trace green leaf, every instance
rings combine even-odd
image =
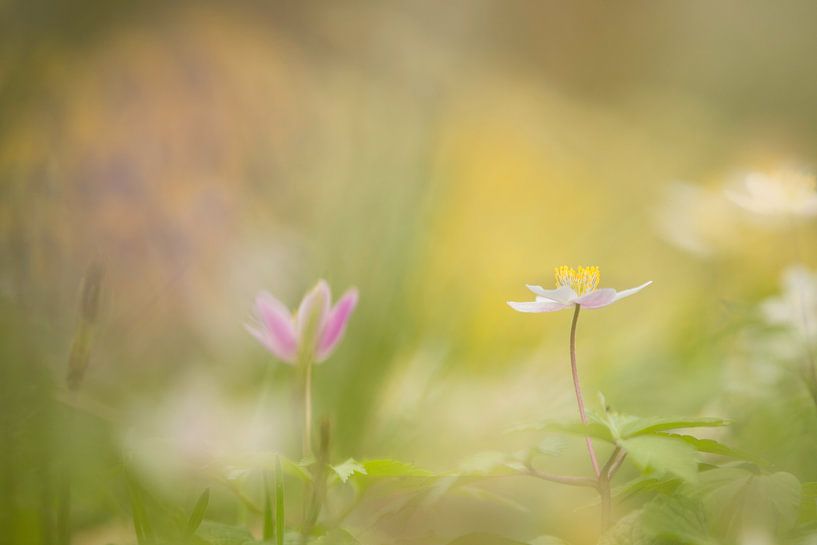
[[[349,458],[344,462],[338,465],[330,466],[334,471],[343,483],[347,482],[350,477],[356,473],[363,475],[367,475],[367,468],[353,458]]]
[[[599,540],[598,545],[650,545],[653,543],[645,533],[641,522],[642,510],[636,510],[618,520],[615,525],[604,533]]]
[[[594,419],[586,424],[579,422],[563,422],[551,420],[520,424],[509,429],[508,432],[536,431],[546,431],[592,437],[607,442],[613,443],[615,440],[606,424]]]
[[[626,438],[666,431],[700,427],[717,427],[729,425],[729,421],[718,418],[702,417],[674,418],[653,417],[649,418],[634,418],[622,423],[619,429],[621,438]]]
[[[526,543],[514,540],[491,534],[483,533],[472,533],[460,537],[448,543],[448,545],[528,545]]]
[[[565,449],[566,443],[564,439],[560,437],[547,437],[538,443],[536,447],[536,452],[548,456],[557,456]]]
[[[731,448],[713,439],[703,439],[688,435],[678,434],[658,434],[664,436],[682,440],[693,447],[696,451],[729,457],[741,460],[754,461],[754,457],[748,454]]]
[[[311,465],[315,463],[314,458],[307,458],[297,461],[273,451],[267,451],[263,452],[254,452],[233,460],[234,465],[229,468],[228,477],[231,481],[245,477],[251,474],[254,470],[263,469],[274,471],[277,464],[280,463],[285,473],[298,479],[304,482],[308,482],[312,480],[312,475],[309,469]]]
[[[347,531],[343,529],[332,529],[324,535],[310,541],[310,545],[359,545],[359,541]]]
[[[631,481],[615,488],[612,492],[612,496],[619,502],[628,500],[638,494],[643,493],[662,493],[671,494],[679,485],[681,481],[673,476],[661,478],[640,476]]]
[[[566,542],[558,538],[553,536],[546,536],[540,536],[530,541],[528,545],[566,545]]]
[[[206,520],[202,522],[197,531],[197,536],[201,538],[210,545],[248,545],[255,542],[251,534],[245,529]]]
[[[686,481],[695,481],[697,477],[697,462],[695,450],[688,444],[683,441],[669,437],[646,435],[623,440],[619,443],[628,453],[635,464],[648,474],[653,474],[660,476],[670,473]]]
[[[371,477],[428,477],[435,476],[433,472],[418,468],[412,464],[406,462],[390,459],[363,460],[361,464],[365,471],[364,475]]]
[[[644,507],[642,517],[643,528],[649,536],[678,545],[713,545],[717,542],[709,535],[707,520],[702,503],[681,496],[673,497],[659,496]]]
[[[189,518],[188,521],[186,530],[188,535],[194,534],[200,525],[204,517],[209,503],[210,493],[210,489],[206,488],[199,497]]]
[[[461,463],[459,469],[463,474],[470,475],[507,474],[518,472],[523,466],[516,458],[512,457],[505,453],[497,451],[485,451],[487,452],[478,453],[468,458]]]
[[[477,486],[461,486],[456,488],[456,490],[469,496],[485,502],[491,502],[495,504],[511,508],[521,512],[530,512],[528,507],[512,499]]]
[[[817,522],[817,482],[808,482],[802,483],[801,490],[801,497],[800,520],[803,521],[813,521]]]
[[[732,467],[715,469],[701,473],[699,485],[686,485],[682,492],[686,495],[700,498],[710,514],[712,520],[716,522],[723,532],[733,534],[742,528],[759,524],[778,529],[790,529],[796,521],[801,497],[801,486],[796,477],[789,473],[781,472],[770,474],[756,474],[742,468]]]
[[[126,474],[126,476],[131,503],[132,515],[138,545],[145,545],[154,541],[155,537],[147,516],[147,512],[140,486],[131,476]]]

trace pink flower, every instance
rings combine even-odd
[[[609,305],[638,292],[653,282],[649,281],[637,287],[621,291],[610,288],[598,288],[600,273],[598,267],[579,267],[575,269],[565,266],[555,268],[554,272],[557,288],[549,290],[537,285],[527,285],[528,289],[536,295],[535,301],[527,302],[508,302],[509,306],[517,311],[533,313],[558,311],[567,308],[572,308],[576,305],[590,309],[600,308]]]
[[[305,358],[319,363],[328,358],[341,339],[349,319],[358,301],[358,291],[354,288],[349,289],[331,309],[331,294],[329,286],[323,279],[313,288],[303,299],[296,313],[292,314],[284,304],[267,292],[260,292],[256,298],[255,309],[258,320],[257,325],[246,324],[247,330],[278,358],[292,366]]]

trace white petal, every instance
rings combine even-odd
[[[652,281],[649,281],[639,286],[618,292],[612,302],[615,302],[632,295],[640,291],[651,284],[652,284]]]
[[[547,300],[539,300],[541,301],[529,302],[506,302],[510,307],[520,312],[532,313],[545,312],[551,312],[561,310],[567,307],[568,305],[553,301]]]
[[[598,308],[608,305],[614,301],[617,295],[616,290],[611,288],[602,288],[589,293],[575,299],[574,303],[578,304],[585,308],[591,309]]]
[[[569,286],[561,286],[555,289],[547,290],[537,285],[527,285],[527,288],[535,294],[550,300],[564,304],[569,303],[571,299],[575,298],[576,294]]]

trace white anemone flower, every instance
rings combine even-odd
[[[639,286],[619,292],[612,288],[598,288],[600,277],[600,269],[595,266],[580,266],[575,269],[566,266],[556,267],[554,272],[557,289],[546,289],[537,285],[527,285],[528,289],[536,295],[535,301],[527,302],[508,302],[509,306],[515,310],[528,313],[551,312],[573,307],[578,305],[584,308],[593,309],[604,307],[636,293],[653,283],[649,281]]]
[[[768,299],[762,303],[761,310],[766,321],[773,325],[785,326],[798,333],[806,340],[812,342],[817,336],[817,273],[811,271],[801,265],[794,265],[785,271],[782,281],[782,291],[779,296]]]
[[[663,191],[664,197],[654,213],[654,220],[662,238],[677,248],[702,258],[733,251],[740,244],[740,212],[724,194],[722,188],[713,189],[686,182],[672,182]]]
[[[812,217],[817,215],[817,182],[813,174],[793,169],[784,169],[773,173],[752,172],[748,174],[735,185],[725,190],[726,196],[740,207],[756,215],[769,218],[780,217]]]

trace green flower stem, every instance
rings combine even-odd
[[[618,446],[616,446],[602,470],[598,480],[598,490],[601,500],[601,527],[602,533],[609,526],[612,508],[611,487],[610,482],[613,476],[622,463],[626,453]]]
[[[312,449],[311,445],[312,431],[312,361],[312,357],[305,357],[302,364],[303,372],[303,377],[304,427],[302,433],[302,454],[305,459],[312,455]]]
[[[587,418],[578,374],[575,345],[577,324],[581,306],[576,304],[573,316],[570,335],[570,355],[573,383],[581,421],[583,424],[587,424]],[[597,480],[601,478],[601,473],[591,438],[587,435],[586,442],[594,472]]]

